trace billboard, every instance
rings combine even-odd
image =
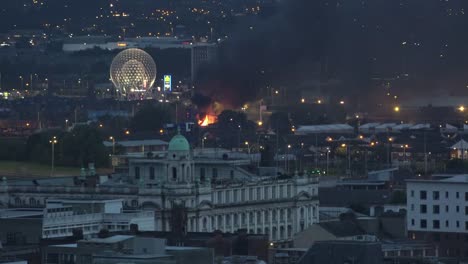
[[[172,90],[172,76],[170,75],[164,75],[164,92],[171,92]]]

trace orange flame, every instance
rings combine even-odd
[[[204,118],[199,120],[199,122],[198,122],[200,126],[205,127],[210,125],[216,123],[216,121],[217,117],[212,115],[208,115],[207,113]]]

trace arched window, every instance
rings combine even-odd
[[[284,226],[281,226],[280,228],[280,232],[279,239],[285,239],[285,230]]]

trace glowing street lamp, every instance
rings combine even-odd
[[[464,112],[465,111],[465,107],[462,105],[458,107],[458,109],[460,112]]]
[[[57,138],[55,137],[57,136],[52,136],[54,137],[50,139],[49,142],[51,144],[52,148],[52,153],[51,170],[51,176],[55,175],[54,174],[55,152],[55,144],[59,143],[58,142]]]
[[[115,139],[112,135],[111,137],[110,135],[109,140],[113,141],[112,142],[112,154],[115,155]]]
[[[395,106],[394,108],[394,112],[400,112],[400,107],[399,106]]]
[[[406,162],[406,149],[410,146],[407,144],[405,144],[401,146],[403,149],[404,162]]]

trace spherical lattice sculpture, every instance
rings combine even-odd
[[[112,61],[110,72],[110,76],[118,94],[125,95],[135,91],[145,91],[151,88],[155,82],[157,70],[156,65],[153,59],[149,54],[142,50],[134,48],[130,48],[119,53]]]

